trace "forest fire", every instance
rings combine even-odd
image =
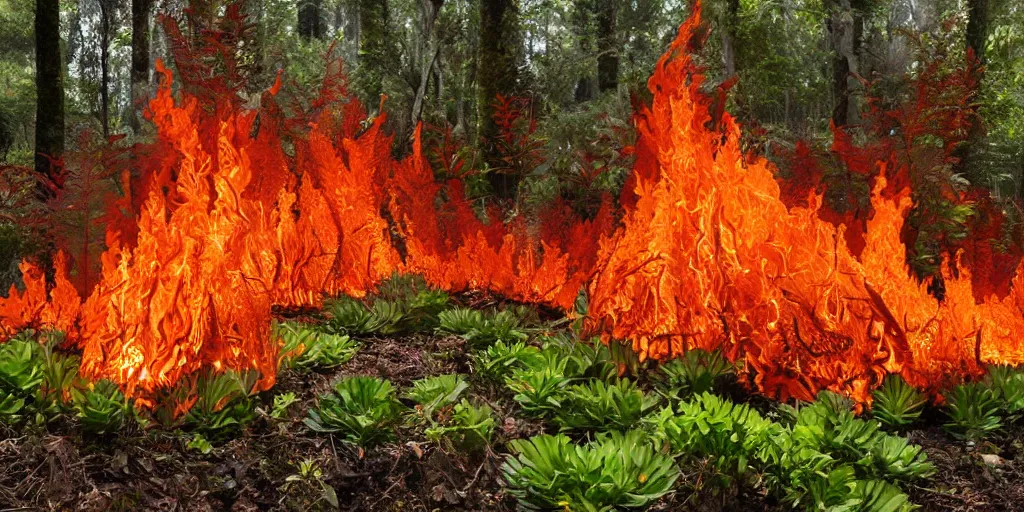
[[[496,210],[485,223],[473,212],[458,180],[438,184],[416,138],[412,156],[395,161],[381,115],[358,136],[350,119],[341,126],[318,118],[294,156],[285,155],[278,130],[267,120],[255,131],[256,111],[237,110],[219,118],[201,110],[187,92],[174,101],[169,71],[148,108],[159,135],[158,150],[136,218],[137,234],[109,227],[101,279],[83,303],[68,280],[66,258],[58,256],[56,285],[48,294],[42,271],[24,263],[26,289],[0,301],[0,335],[8,336],[25,327],[53,327],[83,349],[83,374],[115,381],[129,394],[144,397],[204,367],[259,370],[263,389],[274,383],[278,348],[270,333],[271,306],[317,305],[324,294],[363,295],[393,272],[422,274],[429,283],[447,290],[484,289],[515,300],[570,308],[581,287],[590,295],[588,330],[611,343],[626,339],[641,358],[666,359],[695,347],[723,349],[731,358],[743,360],[757,388],[770,395],[810,399],[818,389],[833,389],[863,402],[887,373],[899,373],[916,386],[929,389],[980,372],[985,363],[1024,363],[1024,350],[1015,337],[1024,330],[1024,284],[1020,269],[1009,296],[975,301],[969,272],[950,261],[945,268],[945,298],[938,300],[909,272],[900,232],[911,201],[906,190],[884,193],[885,177],[877,179],[863,249],[857,256],[847,245],[843,230],[817,216],[823,200],[811,194],[806,207],[787,207],[768,161],[741,154],[739,128],[727,113],[713,120],[710,98],[700,92],[702,81],[685,48],[700,20],[698,13],[687,22],[649,81],[654,102],[637,114],[637,160],[624,194],[622,221],[616,226],[609,201],[592,220],[578,220],[556,206],[536,224],[521,218],[505,225]]]

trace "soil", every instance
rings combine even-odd
[[[471,377],[470,395],[492,406],[499,421],[492,449],[478,454],[463,453],[428,443],[417,429],[400,427],[396,442],[365,451],[308,429],[302,422],[305,412],[338,378],[350,375],[375,375],[390,379],[399,390],[421,377],[449,373],[471,373],[472,365],[458,337],[411,336],[368,340],[351,361],[329,373],[283,371],[272,391],[259,395],[259,419],[223,441],[212,441],[213,449],[205,454],[187,446],[192,435],[178,431],[129,429],[111,437],[84,437],[72,422],[0,432],[0,511],[33,510],[119,511],[136,510],[198,511],[334,510],[333,500],[345,511],[513,511],[516,505],[504,493],[499,479],[505,441],[546,431],[544,423],[524,418],[504,388]],[[929,418],[923,423],[935,425],[909,432],[910,440],[923,446],[939,471],[924,487],[907,487],[912,499],[925,510],[960,511],[1024,510],[1024,429],[1013,427],[983,446],[969,446],[950,437],[938,426],[942,418]],[[724,492],[706,482],[713,475],[709,463],[685,467],[678,491],[662,500],[651,510],[740,511],[785,509],[752,488],[737,487]],[[268,417],[275,393],[294,392],[300,401],[290,407],[292,417],[282,421]],[[299,462],[312,461],[322,474],[319,480],[299,477]]]

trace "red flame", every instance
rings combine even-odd
[[[310,117],[302,137],[292,137],[294,157],[284,153],[280,131],[299,132],[296,124],[279,118],[273,100],[281,80],[265,93],[259,112],[233,106],[210,113],[186,92],[177,104],[172,97],[169,71],[156,64],[165,79],[149,109],[159,137],[139,163],[147,177],[138,200],[137,226],[109,228],[100,281],[82,306],[66,275],[66,261],[59,254],[57,284],[48,297],[42,271],[23,263],[26,291],[0,300],[0,337],[29,326],[63,329],[83,350],[83,374],[117,381],[128,393],[143,397],[204,367],[259,370],[263,389],[274,383],[277,346],[269,331],[272,305],[317,305],[324,294],[363,295],[394,271],[417,273],[446,290],[486,289],[517,300],[570,308],[582,286],[590,292],[589,330],[609,340],[627,340],[642,358],[665,359],[693,347],[722,348],[731,358],[743,360],[757,388],[772,395],[810,398],[821,387],[844,392],[864,402],[886,373],[898,373],[924,389],[979,372],[982,362],[1024,362],[1015,334],[1024,332],[1024,282],[1003,298],[975,302],[968,270],[945,266],[946,299],[938,301],[909,273],[900,234],[911,201],[904,182],[886,189],[886,160],[858,163],[879,168],[861,248],[850,250],[844,227],[820,218],[822,200],[810,185],[801,187],[807,204],[790,208],[782,201],[772,167],[763,159],[741,155],[737,123],[699,89],[703,80],[686,50],[701,17],[696,11],[658,65],[649,83],[654,102],[637,113],[636,165],[622,198],[623,216],[617,228],[608,199],[591,221],[573,217],[567,206],[556,204],[536,223],[519,217],[505,224],[496,209],[482,222],[467,202],[460,179],[438,183],[423,153],[417,129],[412,156],[395,161],[379,116],[361,135],[351,113],[363,110],[351,101],[340,123],[327,115]]]

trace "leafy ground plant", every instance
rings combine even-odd
[[[956,437],[969,440],[978,440],[1001,428],[1002,420],[1000,413],[1001,405],[996,391],[982,383],[966,383],[954,387],[946,397],[947,401],[945,411],[950,421],[944,425],[947,430]]]
[[[510,342],[526,340],[527,336],[520,327],[520,319],[511,310],[503,310],[495,313],[487,314],[477,310],[465,308],[457,308],[441,312],[438,316],[439,325],[437,330],[442,333],[453,334],[463,337],[472,348],[485,348],[498,341]]]
[[[89,384],[84,390],[73,390],[73,403],[79,423],[85,431],[94,434],[110,434],[119,431],[132,415],[133,407],[114,383],[108,380],[102,380],[93,384]]]
[[[185,423],[211,439],[221,439],[239,431],[255,418],[254,404],[250,397],[250,393],[254,386],[257,372],[239,372],[230,370],[219,373],[211,371],[201,374],[196,381],[195,391],[197,397],[195,403],[189,410],[185,418]]]
[[[1001,411],[1009,421],[1013,421],[1020,417],[1024,409],[1024,373],[1018,368],[1005,365],[996,365],[988,368],[988,372],[985,381],[993,390],[999,402]]]
[[[750,471],[754,454],[766,438],[777,434],[782,430],[780,426],[764,418],[756,411],[744,404],[737,404],[705,392],[679,405],[678,411],[667,406],[648,421],[655,429],[656,437],[667,440],[675,453],[688,457],[710,458],[718,473],[719,484],[729,486],[733,478],[744,478]]]
[[[655,375],[656,388],[658,392],[670,400],[683,400],[689,397],[711,391],[718,382],[734,372],[734,366],[718,351],[709,352],[701,349],[690,349],[682,357],[660,364]]]
[[[404,304],[398,301],[390,301],[378,298],[368,305],[357,299],[346,297],[340,297],[326,302],[325,309],[329,318],[323,325],[323,329],[330,334],[348,334],[354,336],[387,335],[400,333],[406,330],[411,319]]]
[[[502,467],[502,473],[510,494],[518,499],[519,508],[525,510],[553,510],[607,511],[644,507],[670,492],[680,472],[672,459],[659,453],[649,437],[642,431],[635,430],[622,434],[615,431],[597,436],[596,440],[584,446],[577,446],[565,435],[544,435],[510,441],[512,454]]]
[[[401,404],[396,401],[394,388],[389,381],[373,377],[358,376],[345,378],[339,381],[331,392],[321,397],[317,406],[309,411],[309,416],[304,422],[311,429],[318,432],[336,433],[343,439],[362,447],[370,447],[390,439],[394,436],[393,427],[399,417]]]
[[[635,383],[627,379],[617,379],[610,383],[596,379],[583,384],[570,386],[567,390],[561,407],[555,415],[555,421],[565,429],[610,429],[627,430],[636,426],[658,403],[658,399],[643,392]]]
[[[507,343],[503,341],[498,341],[474,356],[477,373],[493,379],[501,380],[515,369],[527,367],[537,363],[540,358],[540,350],[521,341]]]
[[[873,392],[872,416],[886,426],[893,429],[904,429],[918,419],[927,401],[927,397],[915,388],[911,386],[899,375],[888,375],[883,381],[881,386]]]
[[[26,404],[30,403],[44,379],[44,375],[39,344],[28,336],[24,335],[12,339],[6,343],[0,345],[0,420],[7,422],[14,422],[20,419],[26,412]]]
[[[454,405],[450,417],[440,419],[432,426],[425,429],[425,434],[428,440],[439,443],[444,442],[453,448],[469,452],[476,451],[490,444],[495,424],[493,411],[488,405],[478,406],[473,404],[466,399],[462,399],[459,403]]]
[[[544,365],[540,367],[532,367],[515,370],[506,380],[506,385],[514,394],[514,400],[520,404],[524,411],[532,415],[544,417],[556,414],[562,406],[562,401],[565,395],[565,389],[571,382],[565,374],[566,360],[554,358],[544,359]]]
[[[413,382],[411,389],[407,392],[406,397],[416,403],[419,413],[425,418],[429,420],[433,419],[435,411],[457,401],[459,396],[470,386],[462,375],[449,374],[425,378]]]

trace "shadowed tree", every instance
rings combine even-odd
[[[34,26],[36,47],[36,93],[37,97],[35,139],[35,169],[42,175],[56,178],[56,170],[48,158],[61,158],[64,148],[64,91],[61,73],[63,61],[60,46],[60,16],[58,0],[37,0]],[[44,196],[48,192],[41,191]]]
[[[383,93],[383,83],[385,73],[394,71],[390,63],[392,56],[389,31],[390,17],[389,6],[387,0],[359,0],[359,58],[361,89],[366,95],[366,103],[368,108],[375,106],[377,102],[373,100]]]
[[[150,58],[149,44],[150,36],[150,12],[153,0],[132,0],[132,54],[131,75],[132,113],[129,117],[132,129],[137,132],[140,126],[139,116],[143,102],[148,96],[148,89]]]
[[[321,14],[322,4],[322,0],[300,0],[297,11],[297,29],[301,38],[307,41],[314,39],[324,39],[326,31],[326,25],[323,21]]]
[[[601,92],[617,89],[618,84],[619,57],[618,52],[619,45],[616,33],[618,0],[596,0],[597,5],[596,20],[597,24],[598,70],[598,87]]]
[[[501,199],[514,198],[520,178],[507,172],[502,172],[504,165],[497,143],[500,130],[494,118],[494,102],[498,95],[509,96],[514,94],[518,84],[518,61],[520,40],[518,18],[518,4],[516,0],[480,0],[480,44],[478,62],[478,137],[487,163],[491,169],[488,178],[496,196]]]

